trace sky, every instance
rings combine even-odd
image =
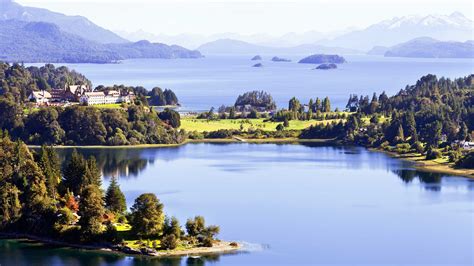
[[[156,34],[166,34],[173,35],[183,33],[192,33],[204,35],[230,32],[249,35],[263,33],[276,36],[291,32],[300,33],[313,30],[323,32],[328,32],[351,28],[362,28],[386,19],[408,15],[447,14],[458,11],[472,19],[474,11],[473,2],[468,0],[293,0],[160,0],[15,0],[22,5],[40,7],[69,15],[82,15],[99,25],[108,29],[132,32],[140,30]]]

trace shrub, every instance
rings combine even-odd
[[[202,242],[202,246],[207,247],[212,247],[213,245],[213,239],[210,237],[205,237]]]
[[[449,162],[457,162],[462,156],[461,152],[458,150],[452,150],[448,152],[449,160]]]
[[[175,235],[174,234],[170,234],[164,236],[161,241],[161,249],[166,250],[172,250],[176,248],[178,244],[178,241]]]
[[[457,161],[456,166],[469,169],[474,169],[474,152],[470,152],[463,157]]]
[[[440,158],[442,157],[442,153],[438,150],[431,147],[429,147],[427,152],[426,157],[427,160],[431,160],[435,159]]]
[[[404,154],[409,152],[411,147],[410,146],[408,143],[401,143],[396,145],[396,149],[395,150],[397,153]]]
[[[424,149],[422,143],[418,141],[417,140],[414,144],[413,142],[412,149],[413,149],[418,153],[422,154],[424,151]]]

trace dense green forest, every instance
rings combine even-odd
[[[0,63],[0,129],[7,131],[13,139],[20,139],[29,144],[74,145],[120,145],[160,143],[181,143],[185,138],[184,132],[177,131],[174,127],[179,126],[179,118],[174,111],[168,110],[160,116],[153,108],[148,107],[148,101],[146,97],[155,91],[149,92],[144,87],[136,87],[116,86],[110,87],[98,86],[95,90],[129,90],[134,92],[137,97],[136,102],[123,108],[107,109],[75,105],[67,107],[53,107],[36,109],[32,107],[27,98],[32,91],[43,90],[49,90],[63,87],[67,84],[85,84],[90,86],[91,82],[82,75],[65,67],[56,68],[52,65],[46,65],[42,67],[25,67],[21,65]],[[175,94],[169,89],[157,96],[152,94],[151,101],[162,101],[177,104],[178,100]]]
[[[453,80],[442,78],[438,78],[434,75],[427,75],[418,80],[415,85],[408,86],[395,95],[389,98],[384,92],[378,98],[375,92],[371,99],[367,96],[351,95],[347,104],[347,108],[355,112],[344,122],[313,126],[301,132],[301,138],[336,138],[348,143],[354,143],[370,147],[378,147],[399,153],[417,152],[425,155],[429,160],[441,157],[443,153],[449,156],[450,161],[457,162],[462,155],[462,150],[456,143],[467,140],[471,140],[474,129],[474,75]],[[463,163],[466,168],[467,163]]]
[[[219,226],[206,226],[204,218],[200,216],[188,220],[185,225],[186,233],[181,227],[178,220],[173,217],[169,218],[164,215],[164,206],[154,194],[146,193],[137,197],[128,212],[125,197],[114,177],[105,193],[101,187],[101,172],[94,157],[85,158],[75,151],[62,167],[59,158],[54,149],[44,146],[37,152],[30,151],[26,145],[20,141],[14,142],[0,130],[0,233],[20,233],[24,236],[32,236],[62,241],[75,244],[84,243],[100,246],[118,245],[117,247],[126,248],[130,243],[143,249],[148,253],[150,248],[167,250],[179,247],[212,246],[215,237],[219,232]],[[152,243],[147,244],[145,240]]]

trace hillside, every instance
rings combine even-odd
[[[198,58],[202,57],[201,53],[195,50],[193,51],[184,48],[180,46],[174,45],[169,46],[164,44],[158,43],[152,43],[148,41],[144,40],[133,43],[117,44],[110,44],[106,45],[106,47],[120,55],[123,59],[136,58],[163,58],[167,59],[180,58]]]
[[[87,40],[79,36],[64,32],[57,26],[51,23],[39,22],[27,22],[15,20],[5,20],[0,25],[0,60],[10,62],[44,62],[55,63],[59,62],[76,63],[109,63],[124,59],[137,58],[163,58],[167,59],[176,58],[197,58],[202,56],[198,51],[191,51],[179,46],[170,46],[163,44],[155,44],[145,41],[134,43],[110,44],[102,44]]]
[[[472,41],[460,42],[454,42],[438,41],[434,39],[430,38],[419,38],[394,46],[390,48],[383,54],[387,57],[409,57],[432,58],[474,58],[474,44]]]
[[[13,19],[30,22],[47,22],[55,24],[63,31],[68,33],[77,35],[85,39],[101,43],[125,43],[129,41],[108,30],[103,28],[95,24],[86,18],[81,16],[69,16],[59,13],[50,11],[46,9],[23,6],[10,0],[0,0],[1,9],[0,10],[0,21]]]
[[[58,62],[81,63],[106,63],[121,59],[123,58],[116,53],[108,49],[102,45],[62,31],[56,25],[42,22],[28,22],[13,20],[7,20],[0,23],[0,60],[6,61],[31,62]]]

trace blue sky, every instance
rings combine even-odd
[[[376,22],[398,16],[418,14],[422,15],[431,14],[449,14],[455,11],[460,11],[469,18],[473,17],[473,1],[465,0],[338,0],[239,0],[226,1],[222,0],[172,0],[72,0],[15,0],[24,5],[41,7],[70,15],[83,15],[100,25],[109,29],[131,31],[142,29],[148,32],[155,33],[177,34],[182,33],[193,33],[209,35],[215,33],[232,32],[244,34],[266,33],[272,35],[278,35],[290,32],[303,32],[313,30],[325,32],[344,29],[350,27],[362,28]]]

